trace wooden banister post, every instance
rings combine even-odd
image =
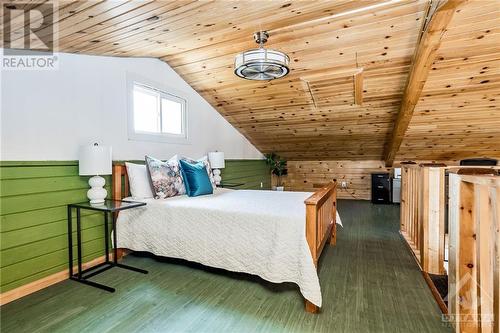
[[[445,171],[443,167],[421,167],[421,209],[419,219],[421,225],[420,244],[421,263],[423,271],[433,274],[444,274],[444,246],[445,228],[444,224],[445,198]]]
[[[449,265],[448,312],[456,332],[499,332],[500,322],[500,226],[499,222],[500,216],[500,177],[483,176],[473,176],[450,173],[449,228]]]

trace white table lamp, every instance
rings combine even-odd
[[[223,152],[219,152],[215,151],[217,152],[209,152],[208,155],[210,165],[213,171],[214,178],[216,185],[220,185],[222,179],[221,178],[221,170],[219,169],[225,168],[225,163],[224,154]]]
[[[87,196],[91,204],[98,204],[103,203],[107,195],[106,189],[104,189],[105,179],[100,175],[108,175],[112,174],[112,147],[100,146],[95,142],[94,145],[84,146],[80,146],[79,157],[79,175],[84,176],[92,176],[88,182],[91,188],[87,191]]]

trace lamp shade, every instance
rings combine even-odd
[[[79,152],[79,175],[89,175],[93,176],[98,175],[107,175],[112,174],[112,151],[111,147],[95,145],[81,146]]]
[[[225,163],[224,154],[223,152],[219,152],[215,151],[217,152],[209,152],[208,155],[209,161],[211,168],[216,169],[226,168],[225,167]]]

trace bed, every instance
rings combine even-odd
[[[166,199],[144,199],[147,205],[138,209],[121,212],[117,219],[118,248],[136,251],[146,251],[155,255],[183,259],[226,270],[253,274],[275,283],[292,282],[297,284],[306,301],[306,312],[317,312],[322,304],[321,292],[317,272],[317,265],[321,253],[328,240],[333,246],[336,241],[336,182],[332,183],[312,194],[307,192],[288,192],[216,189],[214,194],[196,197],[178,196]],[[115,165],[113,169],[113,199],[128,198],[128,179],[125,166]]]

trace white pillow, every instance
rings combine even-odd
[[[135,164],[126,162],[125,165],[126,165],[129,182],[129,186],[132,197],[136,199],[141,199],[152,198],[154,197],[151,186],[151,183],[147,172],[146,165]]]

